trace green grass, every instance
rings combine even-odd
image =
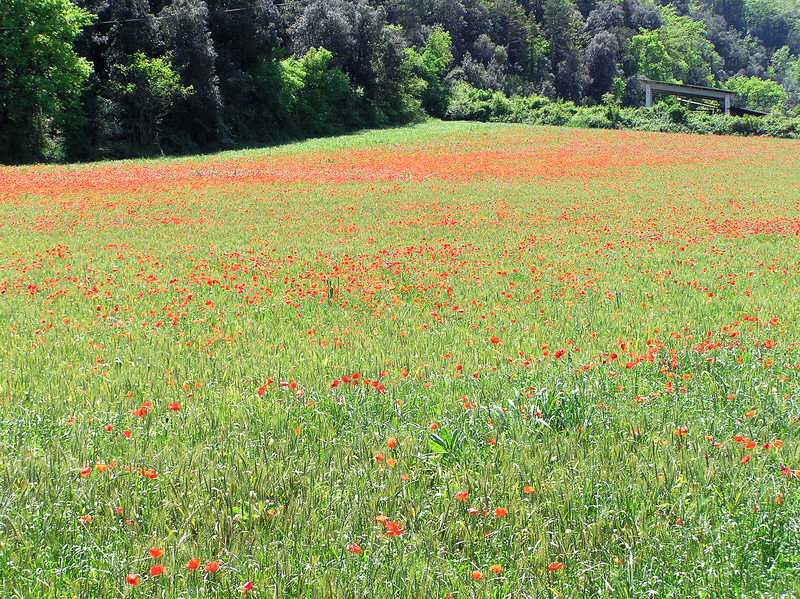
[[[413,127],[198,158],[0,170],[0,441],[0,595],[11,597],[235,597],[249,580],[255,597],[770,597],[800,595],[800,478],[780,468],[800,469],[798,434],[798,207],[798,142],[433,122]],[[385,387],[385,393],[361,384],[331,382],[356,373]],[[404,534],[388,537],[378,515],[400,523]],[[183,567],[193,556],[203,560],[197,572]],[[202,571],[212,559],[222,562],[216,573]],[[147,575],[156,562],[166,567],[159,577]],[[129,573],[141,576],[137,587],[124,582]],[[133,414],[145,401],[152,405],[142,417]],[[738,435],[758,442],[750,450]]]

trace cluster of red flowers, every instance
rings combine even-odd
[[[148,573],[151,578],[155,578],[162,575],[166,572],[165,566],[159,562],[149,567]],[[202,569],[205,573],[211,574],[216,572],[220,569],[221,565],[220,561],[215,560],[207,562]],[[202,563],[200,559],[195,557],[187,561],[184,568],[188,570],[193,571],[200,569]],[[141,579],[139,574],[132,573],[127,575],[125,580],[128,585],[135,586],[140,585]],[[149,557],[155,560],[161,558],[164,554],[163,550],[158,547],[153,547],[148,550]],[[246,594],[253,588],[253,582],[246,582],[242,587],[242,592]]]

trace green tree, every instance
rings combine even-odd
[[[549,48],[551,65],[557,96],[568,99],[578,99],[588,80],[588,76],[583,58],[584,37],[582,33],[584,25],[580,12],[576,9],[572,0],[544,0],[542,8],[543,16],[542,29]]]
[[[732,91],[736,92],[737,103],[743,103],[746,107],[767,112],[777,109],[784,108],[787,100],[787,93],[780,84],[774,81],[753,77],[736,76],[727,80],[725,86]]]
[[[745,20],[748,30],[756,36],[769,48],[776,48],[786,44],[794,23],[798,20],[798,6],[790,0],[745,0]]]
[[[676,74],[680,72],[681,68],[678,60],[669,54],[657,31],[645,31],[631,38],[631,52],[638,66],[639,73],[652,79],[664,81],[678,81]]]
[[[310,48],[302,58],[289,58],[281,61],[282,75],[282,89],[278,92],[286,96],[285,104],[304,135],[327,135],[342,132],[357,125],[358,119],[355,97],[348,77],[340,68],[334,65],[332,53],[324,48]]]
[[[45,153],[48,129],[61,127],[77,114],[77,104],[83,84],[91,72],[90,64],[73,51],[73,43],[84,27],[92,22],[92,16],[67,0],[1,0],[0,5],[0,27],[9,29],[0,34],[0,162],[19,162],[43,159]]]
[[[149,58],[140,52],[134,55],[128,65],[117,67],[111,87],[122,110],[122,114],[118,117],[130,140],[138,147],[145,149],[157,146],[162,123],[176,102],[192,94],[193,88],[181,86],[179,74],[173,70],[168,60],[164,58]]]
[[[452,43],[450,34],[438,25],[430,34],[421,53],[413,49],[406,49],[407,69],[426,83],[422,89],[420,98],[423,107],[429,114],[439,117],[444,116],[449,100],[449,88],[444,85],[443,81],[453,61]]]
[[[689,84],[709,85],[713,83],[713,72],[721,61],[713,46],[706,37],[706,27],[704,23],[694,20],[690,17],[678,15],[674,7],[668,6],[661,9],[662,26],[653,31],[643,31],[631,39],[631,51],[637,63],[639,72],[652,78]]]
[[[785,46],[774,53],[768,71],[769,77],[775,81],[782,84],[787,93],[788,100],[786,106],[797,108],[800,103],[800,57],[791,54],[789,47]]]

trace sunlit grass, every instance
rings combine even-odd
[[[0,595],[29,597],[230,597],[246,590],[255,597],[341,597],[770,596],[800,594],[800,463],[798,390],[799,145],[782,140],[660,135],[495,125],[429,123],[421,126],[192,159],[0,170]]]

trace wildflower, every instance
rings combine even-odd
[[[439,426],[438,424],[434,422],[429,425],[429,429],[432,431],[434,431],[438,430]]]
[[[151,557],[155,559],[161,557],[163,554],[163,550],[160,548],[154,547],[148,550],[148,552]]]
[[[356,543],[352,543],[347,546],[347,547],[346,551],[351,552],[355,554],[359,554],[363,553],[363,549],[357,544]]]
[[[130,574],[126,576],[125,580],[128,585],[135,586],[139,584],[139,576],[136,574]]]
[[[469,497],[469,493],[464,491],[462,491],[457,493],[456,498],[456,499],[460,501],[464,501]]]
[[[534,487],[530,485],[526,485],[523,489],[523,492],[526,494],[531,494],[535,492],[535,488]]]
[[[498,517],[506,517],[508,514],[508,510],[503,507],[499,507],[495,509],[495,516]]]
[[[254,585],[252,581],[247,581],[242,587],[241,591],[243,595],[245,595],[250,591],[252,590]]]
[[[195,557],[191,559],[186,563],[185,567],[186,569],[195,570],[200,566],[200,559]]]
[[[471,573],[471,576],[473,580],[483,580],[484,578],[484,574],[483,576],[482,572],[476,570]]]
[[[398,445],[398,441],[395,437],[391,437],[387,440],[386,444],[387,448],[391,449],[392,448],[396,447]]]
[[[220,566],[220,562],[218,561],[211,561],[205,566],[204,571],[210,573],[216,572],[219,568]]]
[[[745,454],[741,459],[741,464],[747,464],[752,458],[752,456],[748,454]]]
[[[172,402],[168,404],[168,409],[172,411],[176,411],[176,412],[180,410],[180,406],[179,402]]]
[[[386,521],[385,524],[386,529],[385,536],[398,536],[403,534],[404,530],[397,521]]]
[[[554,572],[559,570],[563,567],[563,563],[556,561],[554,561],[549,564],[548,568],[549,572]]]
[[[157,565],[152,566],[149,571],[150,575],[154,577],[163,574],[164,570],[164,566],[160,564],[155,564]]]
[[[502,573],[502,566],[498,564],[493,564],[495,565],[490,566],[490,570],[495,574],[499,574]]]

